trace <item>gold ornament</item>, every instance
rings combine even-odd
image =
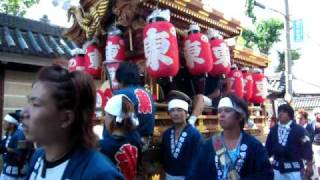
[[[90,39],[94,36],[96,36],[100,34],[102,29],[101,24],[104,17],[109,7],[110,1],[108,0],[98,0],[90,7],[88,12],[85,12],[82,8],[82,7],[71,6],[68,11],[68,20],[72,16],[74,20],[74,24],[73,25],[65,34],[69,37],[74,37],[76,38],[74,33],[77,32],[73,29],[78,28],[80,28],[85,33],[86,39]]]

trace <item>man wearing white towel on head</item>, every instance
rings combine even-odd
[[[184,180],[187,173],[190,169],[191,162],[198,152],[198,148],[199,148],[203,141],[203,137],[201,136],[200,132],[187,122],[189,105],[186,100],[182,98],[172,97],[168,104],[168,113],[173,123],[173,127],[169,128],[164,132],[162,137],[161,152],[161,158],[162,162],[165,172],[165,180]]]

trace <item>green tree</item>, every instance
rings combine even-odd
[[[256,17],[254,13],[253,14],[255,0],[246,0],[246,5],[245,3],[246,9],[245,13],[250,19],[251,17],[252,23],[254,23],[256,22]]]
[[[279,64],[277,67],[276,72],[286,71],[285,70],[285,53],[283,52],[277,51],[278,54]],[[299,50],[293,49],[291,50],[290,51],[290,56],[292,61],[297,60],[300,58],[300,53],[297,51]]]
[[[248,29],[244,29],[242,33],[242,36],[245,40],[245,46],[251,49],[253,45],[257,45],[258,49],[263,53],[268,55],[274,43],[279,42],[280,40],[281,33],[284,28],[284,26],[283,22],[273,18],[269,18],[271,19],[261,21],[261,22],[256,25],[256,29],[253,31]]]
[[[17,16],[24,16],[26,12],[27,9],[33,5],[39,2],[39,0],[0,0],[0,12],[3,13],[9,14]]]

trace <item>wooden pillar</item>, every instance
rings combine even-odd
[[[2,138],[2,126],[3,116],[3,112],[4,96],[4,89],[5,73],[5,65],[0,62],[0,115],[1,119],[0,128],[0,134]]]

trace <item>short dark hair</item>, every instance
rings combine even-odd
[[[294,109],[288,104],[283,104],[279,106],[278,109],[278,115],[280,111],[281,112],[285,112],[289,114],[288,115],[290,119],[294,119]]]
[[[238,117],[240,117],[243,119],[240,122],[240,128],[243,129],[246,122],[247,122],[249,115],[248,106],[245,100],[239,97],[232,93],[229,93],[229,94],[224,97],[226,97],[230,98],[230,99],[232,103],[232,104],[237,106],[243,110],[245,114],[245,117],[242,116],[244,115],[240,114],[242,113],[236,112]]]
[[[139,70],[137,65],[133,63],[128,62],[125,62],[121,63],[116,72],[115,76],[116,80],[126,86],[131,85],[140,85],[141,82],[140,81]]]

